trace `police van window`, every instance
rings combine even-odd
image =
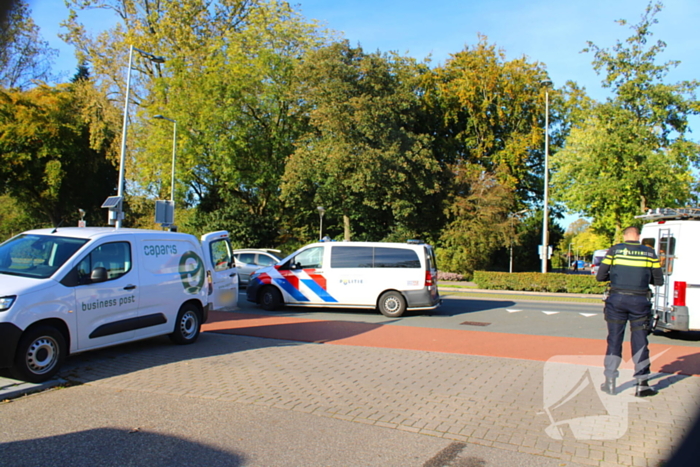
[[[226,238],[212,242],[210,245],[210,253],[215,271],[221,271],[230,269],[231,265],[231,252],[229,244]]]
[[[323,247],[314,247],[303,251],[294,257],[292,266],[296,269],[309,269],[322,268]]]
[[[420,268],[420,261],[415,251],[410,249],[396,248],[388,248],[376,247],[374,253],[374,268]]]
[[[437,269],[437,264],[435,256],[433,251],[432,248],[424,248],[427,268],[428,270],[433,269]]]
[[[47,278],[51,276],[79,249],[86,243],[87,239],[81,239],[43,235],[20,235],[0,244],[0,273],[35,278]]]
[[[116,279],[124,275],[130,271],[132,263],[131,258],[131,250],[129,242],[116,242],[100,245],[93,250],[77,265],[79,283],[83,284],[90,283],[90,276],[93,270],[97,268],[105,268],[108,280]]]
[[[331,268],[337,269],[340,268],[369,268],[373,267],[373,247],[367,247],[339,246],[333,246],[331,250]]]
[[[654,249],[655,245],[655,238],[643,238],[641,242],[642,244],[651,248]]]

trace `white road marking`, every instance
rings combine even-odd
[[[597,316],[600,314],[598,313],[578,313],[582,316],[587,317]]]
[[[522,311],[523,310],[515,309],[505,309],[510,313],[514,313]]]
[[[552,315],[560,313],[559,311],[542,311],[544,314],[548,315]]]

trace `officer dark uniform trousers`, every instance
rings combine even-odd
[[[596,279],[600,281],[610,281],[611,289],[606,301],[604,312],[608,328],[607,349],[604,361],[606,382],[600,387],[605,393],[615,394],[615,378],[619,376],[618,368],[622,359],[622,349],[626,324],[629,320],[631,335],[631,348],[635,365],[635,377],[637,381],[636,395],[641,397],[656,394],[656,391],[649,387],[647,379],[650,372],[650,363],[647,337],[651,319],[651,304],[648,297],[650,284],[658,286],[663,285],[664,280],[658,259],[652,249],[635,241],[627,241],[610,247],[597,272]]]

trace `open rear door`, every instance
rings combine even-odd
[[[201,237],[202,246],[207,270],[211,271],[213,289],[210,297],[211,309],[216,310],[229,310],[237,308],[239,283],[233,256],[233,251],[230,244],[228,232],[224,231],[219,231],[206,234]]]

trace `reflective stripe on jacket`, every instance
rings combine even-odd
[[[664,280],[659,261],[656,255],[652,249],[639,243],[630,241],[614,245],[609,249],[598,270],[596,277],[598,281],[611,281],[611,292],[631,293],[640,295],[648,292],[650,284],[658,286],[663,285]]]

